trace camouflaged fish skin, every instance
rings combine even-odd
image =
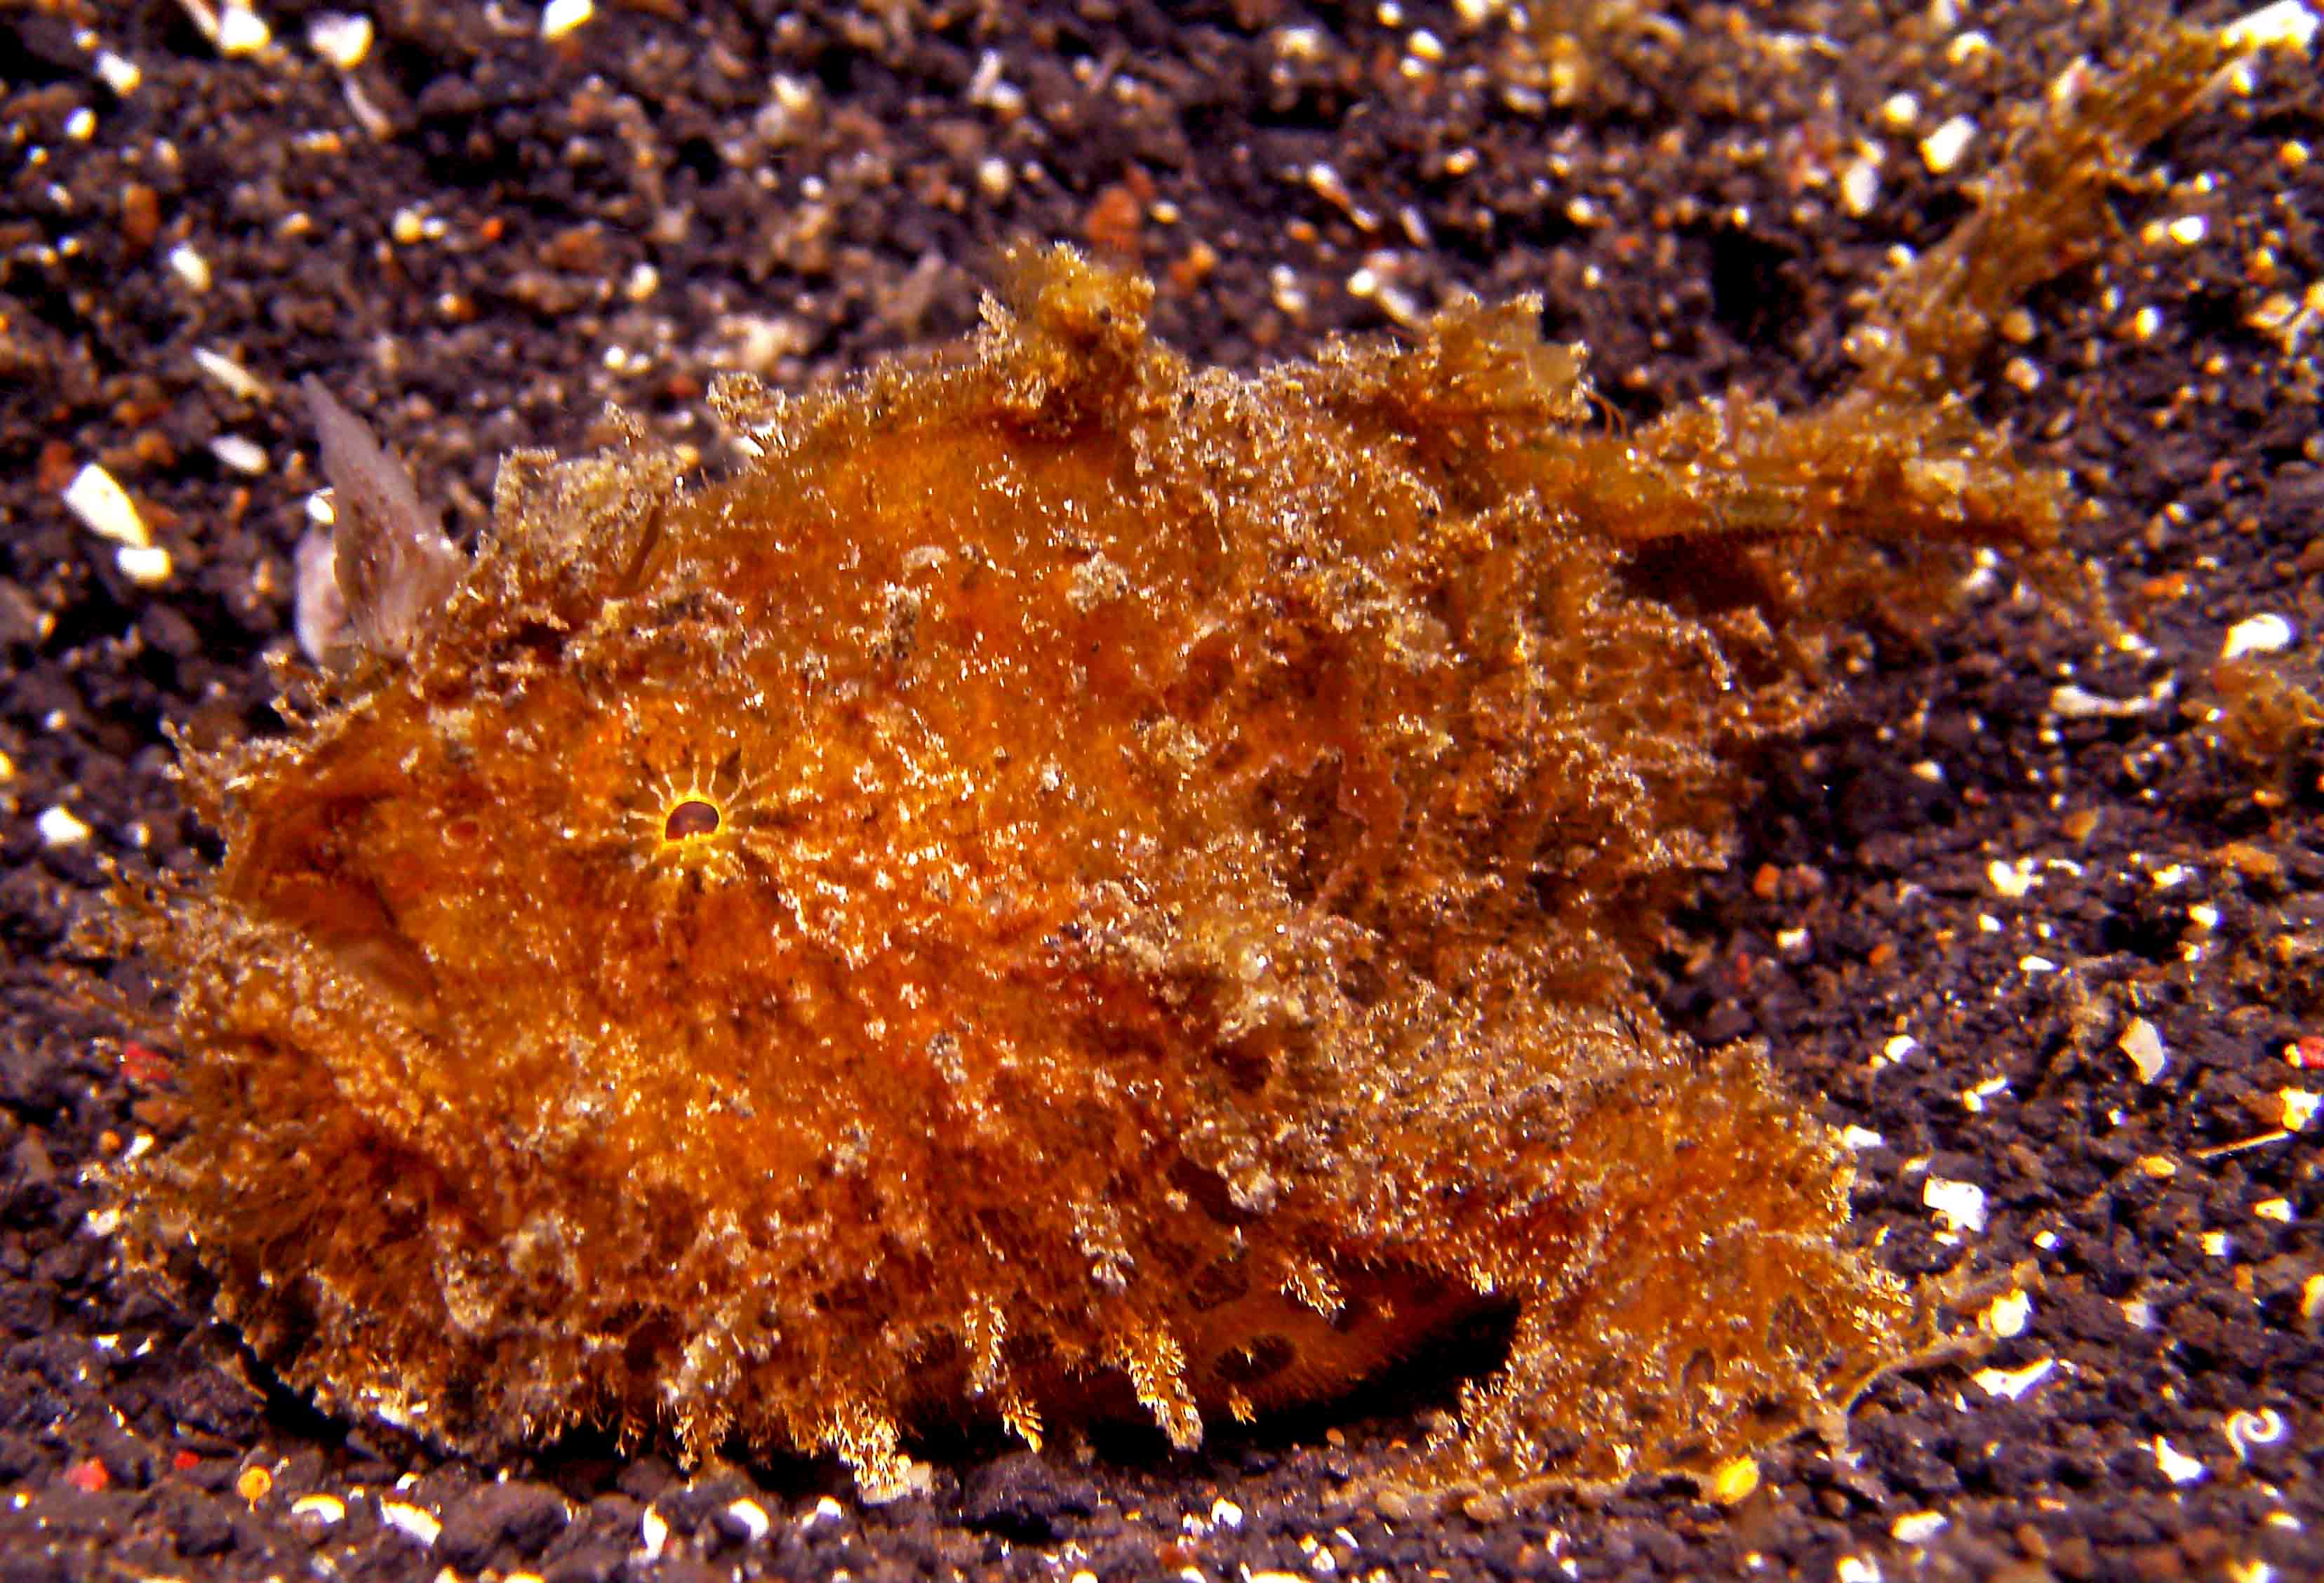
[[[838,1453],[873,1499],[909,1487],[915,1428],[982,1417],[1022,1436],[1126,1413],[1192,1447],[1208,1422],[1333,1395],[1483,1311],[1514,1311],[1514,1342],[1405,1472],[1413,1486],[1508,1487],[1709,1468],[1848,1399],[1916,1332],[1907,1290],[1849,1246],[1843,1159],[1748,1047],[1703,1053],[1666,1030],[1635,980],[1673,902],[1729,849],[1743,750],[1814,716],[1837,623],[1966,545],[2041,546],[2056,531],[2059,492],[1944,406],[1702,404],[1625,437],[1593,421],[1581,351],[1540,340],[1537,303],[1452,305],[1415,343],[1353,342],[1250,378],[1193,367],[1145,334],[1150,288],[1060,251],[1017,258],[1009,307],[951,355],[800,398],[733,381],[714,401],[758,456],[734,478],[701,487],[643,437],[592,460],[509,459],[488,534],[450,589],[417,599],[392,567],[441,571],[425,535],[367,481],[397,555],[342,541],[355,634],[393,623],[288,737],[187,759],[189,791],[226,844],[216,876],[168,901],[147,944],[180,978],[188,1127],[139,1182],[157,1236],[187,1236],[255,1350],[322,1402],[491,1457],[592,1423],[701,1456],[724,1443]]]

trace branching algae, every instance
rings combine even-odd
[[[589,461],[512,456],[473,564],[451,551],[354,419],[315,399],[341,507],[337,568],[358,658],[289,737],[185,757],[188,794],[226,851],[205,887],[143,902],[142,943],[178,980],[187,1129],[137,1180],[154,1237],[189,1240],[253,1348],[318,1400],[490,1457],[592,1422],[703,1454],[724,1441],[836,1452],[874,1499],[905,1487],[914,1427],[982,1416],[1038,1445],[1047,1427],[1142,1413],[1185,1448],[1213,1422],[1337,1393],[1480,1309],[1515,1311],[1512,1349],[1399,1477],[1419,1488],[1513,1488],[1708,1468],[1848,1400],[1919,1336],[1911,1293],[1844,1241],[1849,1173],[1827,1132],[1776,1091],[1757,1050],[1698,1051],[1666,1030],[1635,980],[1672,901],[1729,848],[1741,748],[1797,728],[1824,704],[1829,638],[1877,588],[1959,547],[2048,545],[2061,497],[1961,414],[1880,377],[1815,413],[1711,401],[1623,438],[1592,426],[1581,353],[1538,338],[1538,303],[1452,306],[1414,344],[1352,343],[1250,379],[1193,367],[1145,334],[1149,288],[1060,251],[1019,258],[1010,304],[951,358],[798,398],[733,380],[714,400],[760,455],[738,477],[696,490],[643,438]],[[1950,358],[1975,281],[1888,326],[1896,357]],[[2152,64],[2141,93],[2190,99],[2217,60]],[[2071,130],[2102,175],[2115,142],[2067,111],[2040,147]],[[2038,217],[1993,245],[2061,253]]]

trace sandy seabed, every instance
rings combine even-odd
[[[1672,1483],[1600,1501],[1392,1521],[1333,1498],[1447,1397],[1452,1359],[1429,1359],[1355,1399],[1170,1453],[1140,1432],[1030,1454],[991,1441],[936,1448],[929,1494],[865,1510],[835,1465],[790,1459],[698,1470],[581,1445],[507,1469],[436,1459],[323,1417],[268,1382],[196,1305],[123,1274],[103,1165],[149,1133],[171,1055],[60,998],[54,969],[107,856],[188,869],[212,855],[169,784],[162,726],[244,730],[269,720],[315,457],[290,387],[314,372],[366,413],[466,542],[484,520],[497,457],[521,444],[584,448],[608,400],[715,461],[721,441],[699,398],[723,367],[795,386],[964,330],[1006,244],[1063,237],[1130,253],[1159,281],[1156,331],[1195,356],[1244,368],[1423,314],[1452,290],[1543,293],[1549,335],[1586,342],[1615,421],[1730,389],[1805,406],[1847,381],[1843,338],[1897,249],[1925,249],[1960,217],[2018,115],[2080,59],[2118,60],[2138,32],[2097,7],[1795,5],[1599,21],[1572,72],[1499,5],[1206,5],[605,6],[556,39],[529,6],[391,3],[363,18],[285,2],[207,38],[189,5],[48,3],[0,7],[7,189],[0,206],[0,841],[6,997],[0,1075],[0,1578],[974,1576],[1639,1577],[2288,1578],[2324,1574],[2324,1268],[2312,1099],[2324,1086],[2324,872],[2314,761],[2255,782],[2206,730],[2209,675],[2224,644],[2287,638],[2289,668],[2313,677],[2324,484],[2315,349],[2324,342],[2324,110],[2313,53],[2274,52],[2149,153],[2109,253],[2038,290],[1969,394],[1980,416],[2076,480],[2075,548],[2104,566],[2129,643],[2050,613],[1999,566],[1928,644],[1881,649],[1836,719],[1770,760],[1734,863],[1684,916],[1660,998],[1698,1041],[1766,1038],[1783,1080],[1855,1146],[1858,1229],[1893,1269],[1982,1287],[1986,1355],[1882,1382],[1851,1415],[1845,1449],[1803,1437],[1763,1458],[1756,1493],[1721,1508]],[[125,490],[146,542],[102,538],[66,499],[92,464]]]

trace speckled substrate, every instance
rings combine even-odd
[[[864,1512],[834,1468],[798,1461],[694,1475],[587,1446],[508,1469],[438,1462],[320,1420],[250,1376],[215,1326],[118,1272],[112,1204],[88,1169],[142,1144],[168,1061],[59,1001],[48,968],[106,853],[197,864],[159,730],[265,720],[314,460],[289,386],[313,371],[368,415],[467,538],[508,447],[583,445],[608,398],[719,462],[698,395],[724,365],[795,382],[964,327],[998,246],[1025,235],[1130,245],[1164,283],[1157,329],[1195,355],[1245,366],[1425,309],[1452,286],[1546,294],[1551,335],[1588,340],[1610,402],[1633,416],[1732,385],[1803,403],[1845,379],[1840,341],[1890,250],[1940,238],[1996,152],[2004,118],[2084,54],[2119,51],[2094,7],[1782,5],[1618,49],[1571,107],[1498,5],[991,6],[604,7],[496,5],[401,3],[367,12],[368,35],[317,7],[41,3],[0,14],[0,934],[7,951],[0,1083],[0,1578],[511,1577],[1379,1575],[2291,1578],[2324,1573],[2324,1261],[2312,1093],[2324,1090],[2324,860],[2313,777],[2273,810],[2207,744],[2203,682],[2223,643],[2276,640],[2312,676],[2324,495],[2316,356],[2324,341],[2324,112],[2314,53],[2276,55],[2153,152],[2114,259],[2045,288],[1989,361],[1978,410],[2074,473],[2090,506],[2076,542],[2107,566],[2130,643],[2050,618],[1998,567],[1932,645],[1880,653],[1844,719],[1772,761],[1742,858],[1689,915],[1665,999],[1697,1038],[1767,1037],[1784,1076],[1858,1147],[1863,1229],[1895,1269],[1981,1282],[1989,1355],[1883,1383],[1852,1416],[1846,1451],[1803,1439],[1764,1460],[1757,1489],[1725,1509],[1665,1486],[1602,1503],[1403,1522],[1337,1510],[1333,1492],[1444,1394],[1442,1370],[1175,1459],[1137,1433],[1038,1459],[984,1443],[941,1449],[931,1494]]]

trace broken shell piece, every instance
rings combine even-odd
[[[1923,1201],[1952,1230],[1977,1234],[1984,1231],[1987,1222],[1986,1195],[1978,1185],[1931,1176],[1923,1183]]]
[[[2117,1041],[2118,1047],[2133,1064],[2142,1083],[2152,1083],[2159,1078],[2167,1062],[2165,1047],[2153,1026],[2144,1018],[2136,1018],[2130,1023]]]
[[[2221,658],[2229,661],[2256,653],[2273,653],[2291,647],[2298,634],[2290,621],[2279,614],[2269,612],[2247,618],[2228,629],[2222,641]]]

